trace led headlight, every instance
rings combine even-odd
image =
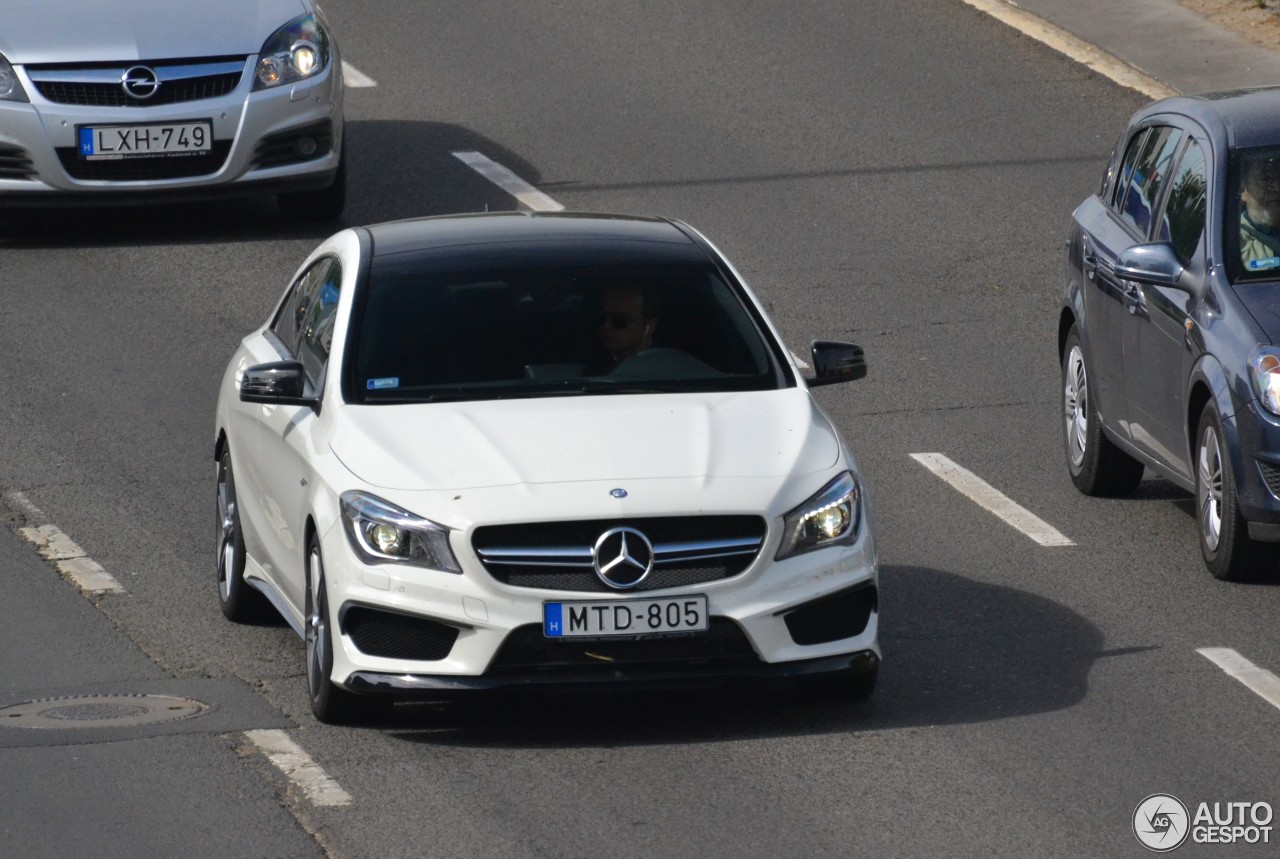
[[[259,90],[305,79],[319,73],[327,66],[330,53],[329,40],[326,32],[311,14],[307,14],[295,19],[277,30],[262,46],[255,74],[254,90]]]
[[[364,492],[351,491],[343,494],[340,499],[345,533],[354,551],[367,563],[401,563],[460,574],[461,569],[449,545],[448,529]]]
[[[7,60],[0,55],[0,100],[23,102],[28,102],[29,100],[14,70]]]
[[[1280,349],[1267,346],[1259,346],[1249,360],[1250,376],[1255,393],[1264,407],[1274,415],[1280,416]]]
[[[783,538],[775,560],[779,560],[801,553],[833,545],[848,544],[856,540],[860,524],[860,495],[857,482],[851,473],[845,472],[830,482],[816,494],[785,516]]]

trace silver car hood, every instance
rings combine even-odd
[[[13,64],[138,61],[150,61],[174,58],[256,54],[270,35],[282,25],[310,9],[302,0],[85,0],[4,0],[0,21],[0,53]]]

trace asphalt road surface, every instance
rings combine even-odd
[[[265,318],[303,256],[335,227],[281,223],[270,201],[158,210],[109,210],[5,217],[0,232],[0,477],[14,532],[0,529],[0,706],[46,697],[122,694],[182,696],[210,705],[203,715],[135,727],[0,728],[0,856],[374,856],[1142,856],[1131,818],[1144,796],[1169,792],[1187,802],[1280,802],[1279,711],[1197,651],[1229,647],[1263,669],[1280,670],[1280,577],[1244,586],[1213,581],[1197,556],[1191,498],[1154,478],[1132,500],[1087,500],[1071,486],[1060,454],[1056,317],[1067,217],[1096,181],[1127,116],[1145,100],[958,2],[498,3],[327,2],[345,59],[377,85],[348,90],[349,223],[517,206],[515,200],[451,154],[478,150],[569,209],[671,215],[696,225],[726,252],[762,297],[797,355],[816,337],[854,340],[868,350],[869,378],[817,393],[854,448],[874,505],[881,553],[883,670],[875,699],[857,707],[803,703],[770,691],[616,697],[526,698],[455,707],[401,706],[387,721],[353,729],[317,725],[307,710],[301,643],[284,624],[234,628],[219,615],[213,577],[213,413],[219,377],[236,341]],[[991,515],[911,456],[941,453],[1043,520],[1071,543],[1045,546]],[[123,591],[84,599],[15,530],[53,523],[119,582]],[[286,738],[308,759],[280,768],[263,752],[265,737]],[[1260,855],[1276,848],[1185,844],[1178,855]]]

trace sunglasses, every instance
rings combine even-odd
[[[640,323],[638,320],[630,314],[623,312],[612,312],[610,313],[600,313],[598,320],[599,325],[606,325],[619,331]]]

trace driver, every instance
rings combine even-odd
[[[642,351],[652,348],[654,335],[658,322],[655,303],[640,286],[627,284],[606,287],[601,294],[601,311],[598,333],[599,343],[616,363]]]
[[[1244,169],[1241,195],[1240,242],[1242,261],[1249,269],[1280,267],[1280,159],[1260,158],[1249,162]]]

